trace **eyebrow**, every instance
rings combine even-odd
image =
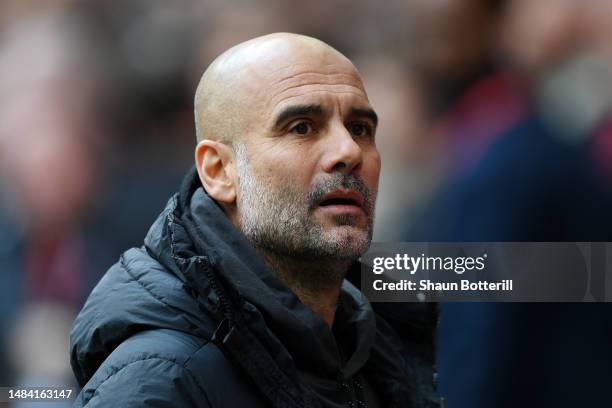
[[[349,113],[350,116],[357,117],[363,117],[369,119],[373,122],[374,126],[377,126],[378,122],[378,116],[375,112],[374,110],[366,108],[352,108]]]
[[[319,105],[296,105],[287,107],[280,112],[277,116],[274,122],[274,128],[278,129],[288,120],[295,117],[304,116],[324,116],[324,109]]]

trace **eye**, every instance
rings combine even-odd
[[[373,128],[369,124],[362,122],[352,122],[347,126],[350,133],[354,136],[360,137],[373,135]]]
[[[298,135],[302,136],[307,135],[312,132],[313,132],[313,128],[312,124],[306,121],[301,121],[299,122],[298,122],[290,128],[290,132],[296,135]]]

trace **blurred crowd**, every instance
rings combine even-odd
[[[354,60],[381,121],[376,140],[383,159],[375,235],[375,241],[612,241],[612,0],[318,0],[304,1],[258,0],[103,1],[99,0],[7,0],[0,3],[0,385],[71,385],[67,335],[73,319],[92,287],[126,247],[140,246],[145,233],[192,163],[195,140],[192,97],[200,75],[216,55],[236,43],[268,32],[286,31],[308,34],[327,42]],[[605,304],[442,304],[438,353],[441,392],[452,407],[559,406],[593,406],[612,399],[612,335],[612,310]],[[590,287],[592,296],[599,300],[598,287]]]

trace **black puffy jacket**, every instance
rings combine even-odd
[[[375,315],[370,305],[356,288],[344,281],[333,330],[298,299],[264,263],[248,242],[233,226],[220,208],[204,191],[192,170],[178,195],[174,196],[148,233],[143,248],[127,250],[96,286],[76,320],[71,333],[71,363],[78,382],[83,388],[74,405],[92,407],[395,407],[430,406],[429,391],[417,384],[418,371],[387,324]]]

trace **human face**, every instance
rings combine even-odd
[[[372,234],[373,219],[380,167],[380,157],[375,144],[377,118],[371,107],[358,74],[348,62],[334,55],[328,60],[307,60],[302,64],[294,64],[275,71],[276,75],[268,77],[266,96],[261,102],[262,122],[254,127],[236,148],[237,171],[239,180],[237,204],[241,230],[256,246],[264,250],[291,257],[306,259],[316,257],[347,259],[356,259],[368,248]]]

